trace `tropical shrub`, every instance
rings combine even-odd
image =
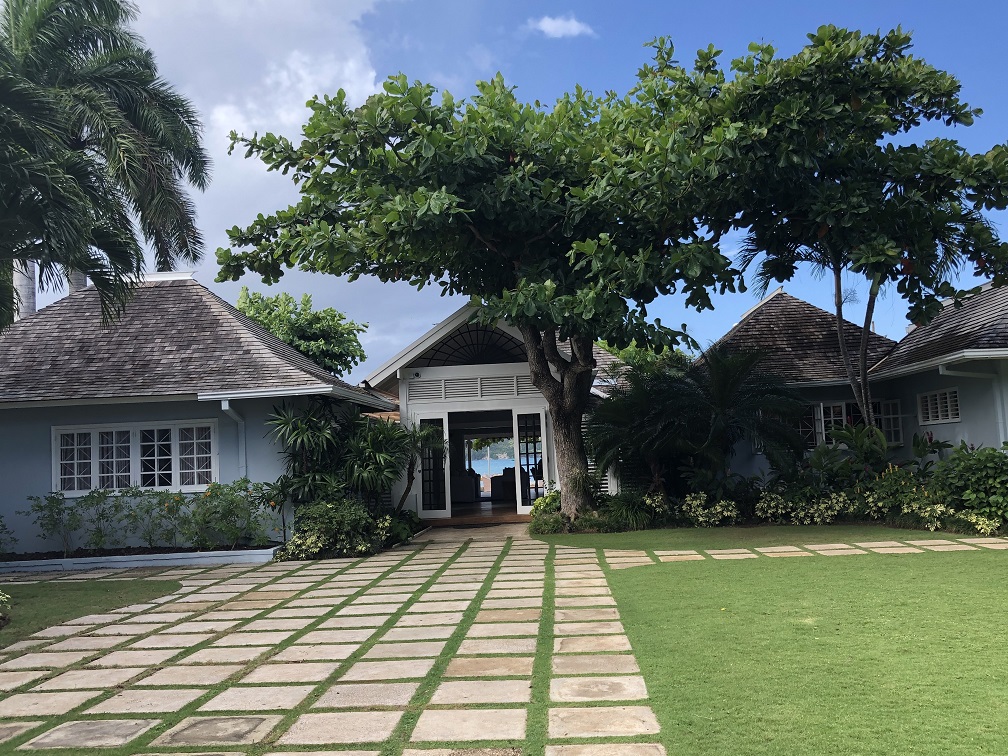
[[[668,500],[661,494],[650,494],[644,495],[630,491],[607,497],[599,503],[599,515],[607,521],[608,529],[616,531],[627,530],[642,530],[665,523],[669,514]]]
[[[2,516],[0,516],[0,554],[4,554],[11,553],[17,540],[12,531],[8,526]]]
[[[62,492],[51,492],[43,496],[29,496],[30,510],[20,510],[16,513],[23,516],[32,516],[34,523],[39,531],[38,537],[43,540],[58,539],[65,558],[74,548],[76,534],[83,524],[82,512],[68,501]]]
[[[733,502],[728,500],[719,500],[713,503],[709,503],[706,493],[695,493],[686,496],[681,509],[682,517],[691,525],[698,527],[713,527],[721,525],[730,525],[737,521],[739,514],[738,506]]]
[[[179,493],[144,489],[135,487],[123,490],[119,493],[129,504],[125,515],[125,519],[130,532],[138,536],[145,546],[152,549],[164,546],[178,547],[182,520],[186,514],[186,497]]]
[[[757,518],[774,524],[813,525],[830,524],[842,515],[851,513],[853,505],[849,496],[843,491],[825,493],[809,488],[799,488],[791,490],[780,491],[768,490],[762,492],[756,505],[755,512]]]
[[[9,595],[1,591],[0,592],[0,628],[6,626],[10,621],[10,617],[11,599]]]
[[[531,513],[531,521],[529,525],[529,533],[535,535],[555,534],[567,531],[572,523],[561,512],[561,495],[559,490],[551,489],[543,496],[536,499],[532,506]]]
[[[104,489],[96,489],[77,499],[72,505],[80,512],[84,531],[83,546],[96,550],[106,550],[122,545],[128,526],[127,514],[129,509],[128,500],[112,491]]]
[[[990,448],[971,448],[963,441],[948,457],[935,465],[932,480],[935,493],[956,511],[968,511],[1004,523],[1008,518],[1008,447],[1007,443],[1002,449]]]
[[[411,510],[404,510],[402,511],[393,511],[389,516],[389,523],[387,545],[392,545],[405,542],[421,529],[421,520],[418,514]]]
[[[296,560],[326,558],[366,556],[377,552],[387,540],[391,526],[391,516],[385,516],[376,521],[361,502],[348,499],[338,501],[303,504],[295,512],[293,533],[287,542],[274,553],[275,560]]]

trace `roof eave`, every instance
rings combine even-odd
[[[380,386],[390,379],[395,377],[398,370],[424,352],[428,346],[449,333],[460,325],[468,321],[472,310],[471,306],[467,304],[436,325],[379,367],[367,377],[367,383],[373,386]]]
[[[224,391],[202,392],[197,395],[198,401],[216,401],[267,398],[278,398],[302,396],[322,395],[333,396],[365,406],[377,409],[388,410],[396,409],[397,405],[382,398],[350,388],[327,384],[316,384],[306,386],[282,388],[262,388]]]
[[[868,372],[871,379],[893,378],[937,368],[944,364],[954,364],[974,360],[1008,359],[1008,349],[973,349],[971,350],[964,350],[888,369],[883,368],[875,370],[884,363],[880,362]]]

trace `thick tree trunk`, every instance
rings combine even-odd
[[[592,503],[592,488],[588,472],[588,462],[582,435],[582,420],[590,399],[595,365],[592,339],[585,337],[572,337],[569,342],[570,358],[560,353],[555,329],[543,331],[533,326],[520,326],[526,345],[532,383],[543,395],[547,402],[552,422],[563,515],[571,519]]]

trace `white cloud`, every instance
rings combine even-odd
[[[565,16],[546,16],[536,19],[529,19],[528,28],[541,33],[550,38],[561,38],[583,36],[597,36],[594,30],[587,24],[578,20],[572,13]]]

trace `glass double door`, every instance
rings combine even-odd
[[[546,415],[544,409],[529,411],[513,411],[512,416],[513,462],[512,471],[514,487],[515,513],[528,515],[535,500],[545,494],[549,471],[546,444]],[[452,516],[451,506],[452,496],[451,490],[452,472],[447,452],[449,441],[449,420],[447,413],[422,416],[414,422],[439,428],[445,440],[445,450],[426,450],[420,455],[420,479],[419,514],[424,518],[447,518]]]

